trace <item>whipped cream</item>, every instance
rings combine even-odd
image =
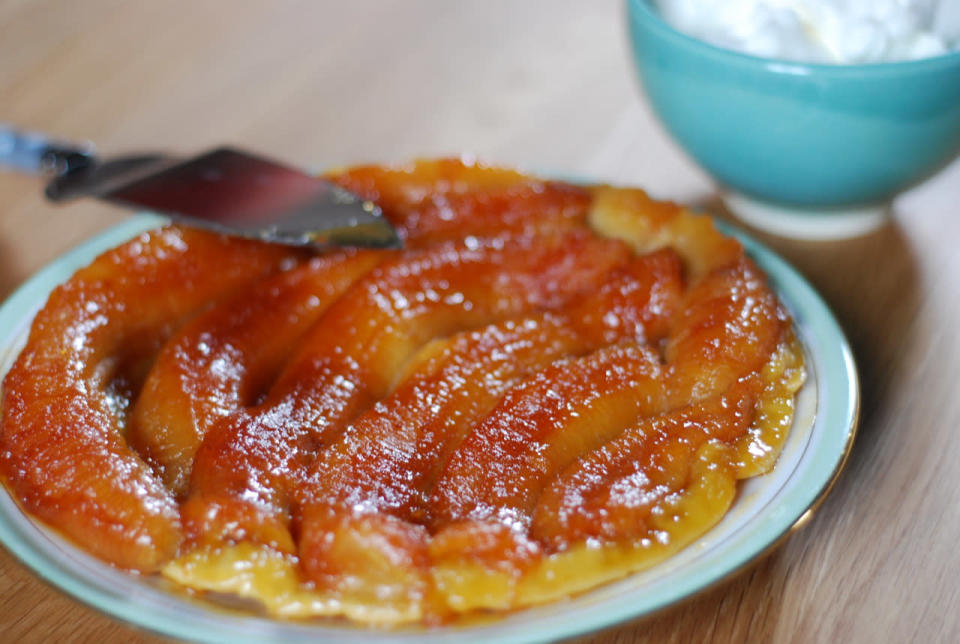
[[[680,31],[718,46],[760,56],[818,63],[851,64],[918,59],[940,55],[960,47],[960,0],[655,0],[655,4],[665,20]]]

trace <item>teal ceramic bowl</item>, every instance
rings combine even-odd
[[[659,16],[651,0],[626,0],[632,50],[641,82],[658,117],[686,151],[724,186],[754,198],[785,205],[818,208],[880,203],[933,174],[960,153],[960,52],[916,61],[857,65],[807,64],[752,56],[716,47],[678,32]]]

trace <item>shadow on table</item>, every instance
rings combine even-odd
[[[723,582],[683,602],[647,617],[576,640],[575,644],[612,644],[616,643],[651,644],[690,642],[768,642],[773,640],[778,613],[782,607],[783,576],[778,553],[774,552],[731,579]]]

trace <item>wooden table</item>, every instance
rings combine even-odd
[[[97,143],[108,152],[144,149],[198,150],[218,142],[236,142],[309,167],[469,152],[497,162],[645,186],[657,196],[716,206],[715,187],[664,134],[638,93],[628,56],[621,3],[566,0],[295,2],[158,2],[3,0],[0,4],[0,120]],[[960,163],[897,200],[890,225],[859,240],[825,243],[797,242],[757,235],[795,264],[825,296],[852,340],[864,384],[862,424],[848,468],[827,502],[806,528],[744,574],[659,615],[594,635],[588,642],[665,641],[960,641],[960,484],[960,339],[960,252]],[[120,220],[122,213],[92,202],[58,210],[42,202],[35,180],[0,174],[0,299],[40,267],[82,240]],[[48,587],[5,553],[0,555],[0,642],[153,642],[157,638],[117,623]]]

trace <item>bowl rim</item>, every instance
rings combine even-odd
[[[636,20],[678,45],[696,50],[717,62],[779,74],[802,77],[811,75],[849,79],[853,77],[874,78],[887,75],[895,76],[920,72],[936,72],[953,67],[960,67],[960,48],[939,55],[917,59],[850,64],[806,62],[783,58],[765,57],[715,45],[680,31],[668,23],[652,5],[655,0],[625,0],[629,20]]]

